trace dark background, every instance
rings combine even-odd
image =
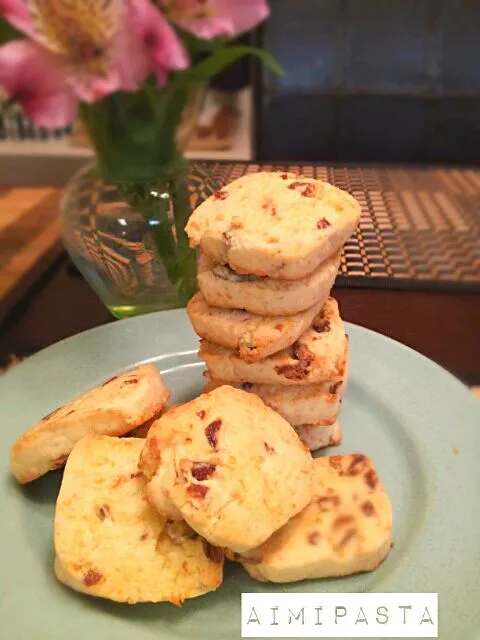
[[[258,35],[261,44],[268,49],[285,69],[284,77],[276,77],[263,71],[257,70],[257,157],[263,161],[286,160],[332,162],[385,162],[471,165],[480,163],[480,0],[271,0],[271,16]]]

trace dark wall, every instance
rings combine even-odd
[[[299,160],[328,161],[480,164],[480,0],[271,0],[272,15],[263,31],[264,45],[284,67],[284,77],[273,77],[270,73],[263,74],[258,117],[258,154],[262,160]]]

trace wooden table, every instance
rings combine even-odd
[[[0,324],[15,304],[23,297],[30,287],[38,281],[52,263],[62,252],[59,231],[58,213],[61,190],[56,188],[0,188]]]

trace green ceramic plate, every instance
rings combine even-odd
[[[145,361],[156,361],[172,393],[172,401],[184,401],[198,394],[202,387],[202,365],[195,356],[198,343],[184,311],[171,311],[118,322],[70,338],[34,356],[0,378],[1,507],[0,548],[0,637],[10,640],[104,640],[185,639],[232,640],[240,637],[240,593],[253,591],[400,592],[439,592],[440,637],[446,640],[479,640],[480,632],[480,403],[462,384],[426,358],[382,336],[356,326],[347,325],[351,341],[350,381],[342,407],[341,419],[344,435],[341,452],[362,452],[372,457],[393,503],[395,547],[377,572],[340,579],[308,582],[277,587],[254,582],[237,566],[229,565],[220,591],[186,603],[180,609],[168,604],[125,606],[80,595],[58,584],[53,573],[53,508],[62,477],[58,471],[21,489],[9,475],[8,452],[13,440],[39,418],[110,376]]]

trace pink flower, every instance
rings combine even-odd
[[[159,83],[165,83],[169,70],[185,68],[188,64],[188,57],[173,29],[149,0],[112,0],[108,2],[79,0],[75,3],[58,1],[53,6],[44,0],[0,0],[0,13],[14,26],[28,36],[31,40],[15,40],[0,47],[0,83],[11,98],[21,104],[27,116],[38,125],[50,128],[63,127],[74,119],[79,101],[91,102],[116,91],[133,91],[153,72]]]
[[[200,38],[209,39],[219,36],[234,36],[253,28],[269,16],[269,8],[266,0],[159,0],[169,18],[181,27]]]
[[[55,57],[46,50],[34,43],[24,40],[17,40],[0,47],[0,82],[12,99],[22,105],[25,115],[39,126],[49,128],[62,128],[71,122],[75,117],[77,109],[77,99],[65,80],[65,76]]]

